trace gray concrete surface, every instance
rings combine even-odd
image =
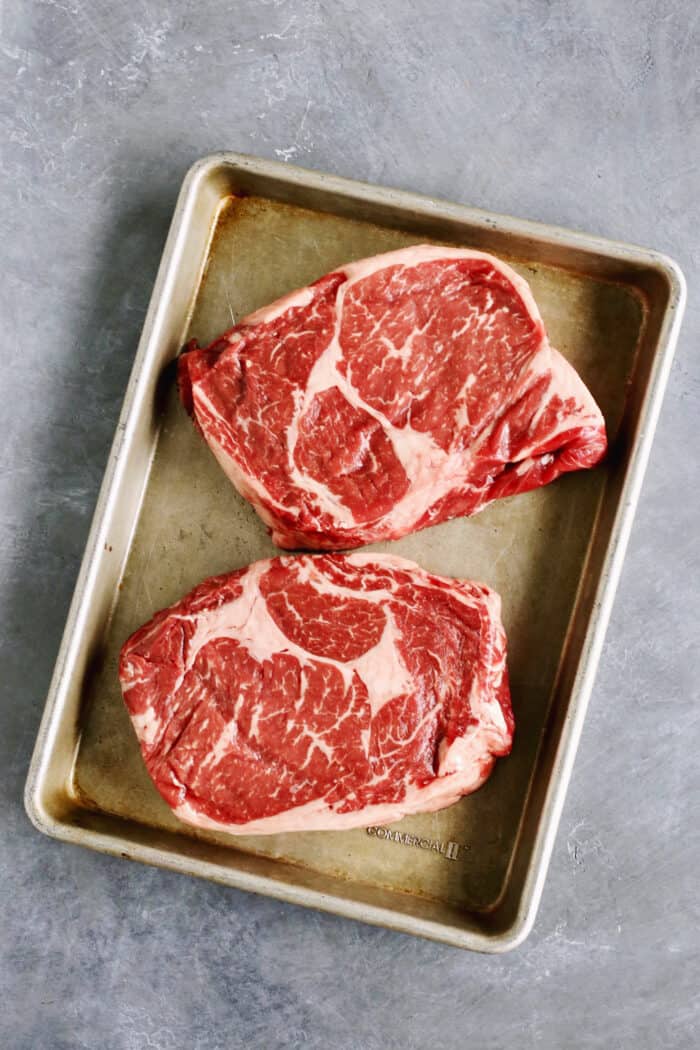
[[[700,628],[698,434],[700,411],[700,317],[696,292],[700,262],[700,12],[693,0],[477,0],[201,2],[142,0],[6,0],[0,11],[2,410],[0,489],[1,644],[0,1044],[10,1050],[331,1047],[385,1050],[394,1047],[690,1048],[699,1045],[698,633]],[[20,804],[24,778],[79,561],[178,184],[193,159],[218,147],[252,152],[657,247],[679,259],[690,282],[689,308],[536,930],[520,951],[504,958],[476,956],[104,857],[44,839],[30,825]]]

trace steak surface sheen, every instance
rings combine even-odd
[[[479,787],[489,775],[496,757],[510,752],[513,726],[506,667],[506,646],[498,595],[483,585],[431,575],[413,563],[395,556],[364,554],[279,557],[204,582],[175,605],[158,613],[125,643],[119,669],[123,693],[149,773],[162,796],[183,822],[239,834],[346,828],[392,822],[407,814],[439,810]]]
[[[602,413],[574,369],[551,346],[527,283],[503,262],[481,252],[419,245],[353,263],[251,315],[210,346],[201,350],[193,342],[179,360],[180,396],[226,474],[271,529],[274,542],[283,548],[342,549],[400,536],[456,516],[473,514],[491,501],[545,484],[565,472],[594,465],[606,451],[606,434]]]

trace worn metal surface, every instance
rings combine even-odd
[[[181,192],[128,391],[27,786],[27,810],[40,829],[61,838],[467,947],[500,952],[521,942],[534,919],[684,305],[684,280],[673,263],[654,253],[250,158],[222,154],[195,165]],[[428,238],[504,253],[529,281],[553,342],[577,368],[604,411],[611,449],[604,466],[495,505],[474,518],[457,520],[375,548],[399,553],[438,573],[482,579],[501,593],[509,642],[509,670],[517,724],[515,748],[481,791],[442,812],[406,818],[395,827],[410,844],[374,830],[236,838],[184,828],[157,794],[147,775],[121,697],[116,671],[121,644],[137,627],[204,578],[276,553],[257,516],[228,483],[179,403],[170,363],[187,337],[207,343],[239,317],[348,261]]]

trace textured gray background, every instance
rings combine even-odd
[[[444,1047],[656,1048],[698,1046],[698,761],[699,505],[696,452],[700,401],[700,319],[695,292],[700,261],[700,98],[698,77],[700,10],[694,0],[582,0],[303,2],[108,0],[5,0],[0,11],[1,281],[3,350],[0,461],[1,702],[0,1045],[15,1050],[273,1047]],[[536,930],[524,947],[506,958],[476,956],[97,855],[41,838],[24,816],[20,793],[102,472],[179,182],[193,159],[219,147],[256,153],[657,247],[679,259],[691,286],[688,312]]]

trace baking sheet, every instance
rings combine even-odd
[[[645,456],[682,305],[682,279],[672,263],[652,253],[611,245],[533,226],[250,159],[222,156],[204,161],[187,179],[166,251],[110,469],[87,559],[93,587],[79,587],[73,617],[82,616],[87,634],[79,645],[69,620],[74,659],[59,664],[46,717],[63,730],[59,746],[44,725],[28,787],[29,814],[48,833],[427,935],[467,947],[502,950],[520,941],[532,922],[616,580]],[[174,817],[149,780],[120,693],[116,670],[120,646],[131,632],[202,579],[277,553],[255,513],[231,487],[178,402],[171,361],[184,340],[194,335],[203,346],[245,314],[347,261],[428,239],[497,251],[529,281],[553,343],[578,370],[605,414],[612,451],[603,467],[563,477],[546,488],[497,503],[473,518],[449,522],[374,549],[402,554],[434,572],[483,580],[502,594],[516,728],[514,750],[480,791],[441,813],[409,817],[391,828],[236,838],[187,828]]]

